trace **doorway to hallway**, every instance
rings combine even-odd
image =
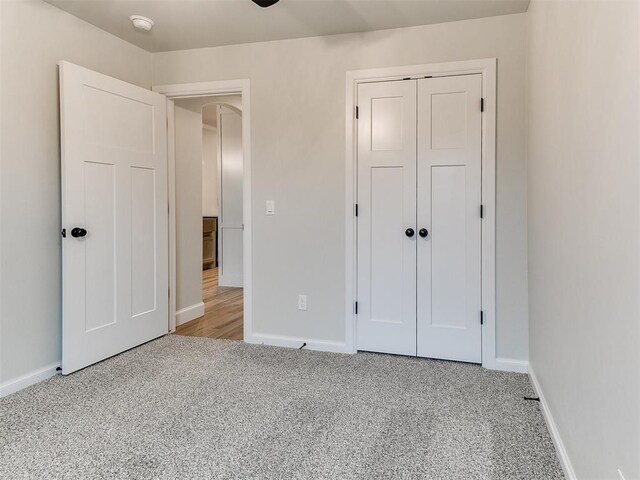
[[[243,275],[243,182],[242,95],[231,95],[195,97],[175,100],[173,104],[176,186],[176,293],[177,313],[175,334],[239,340],[244,340]]]

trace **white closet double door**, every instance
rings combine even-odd
[[[457,76],[360,84],[358,88],[358,278],[357,347],[362,350],[481,363],[481,79],[481,75]]]

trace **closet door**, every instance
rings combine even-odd
[[[357,348],[363,350],[416,356],[416,103],[417,83],[413,80],[362,84],[358,88],[359,119],[358,124],[358,300]]]
[[[417,356],[481,363],[481,221],[480,214],[481,192],[481,74],[418,80],[418,173],[417,302]]]

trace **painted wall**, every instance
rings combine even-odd
[[[154,85],[245,78],[251,78],[253,179],[254,291],[254,332],[339,343],[344,341],[344,298],[345,91],[345,75],[347,70],[498,57],[497,204],[497,348],[499,357],[527,360],[526,201],[525,81],[526,15],[521,14],[468,21],[365,33],[289,40],[153,54]],[[297,294],[308,294],[308,312],[297,311]],[[276,201],[276,216],[265,216],[265,202],[268,198]]]
[[[2,170],[3,163],[2,161],[3,143],[2,139],[3,135],[3,123],[4,118],[3,111],[4,110],[2,101],[3,83],[2,75],[3,65],[3,54],[2,43],[4,28],[3,29],[4,19],[4,10],[3,3],[0,1],[0,268],[2,265],[2,242],[4,227],[3,228],[1,203],[2,197]],[[2,275],[0,269],[0,395],[2,395],[3,387],[3,364],[6,359],[2,354],[4,341],[3,340],[3,327],[2,314],[3,310],[2,283]]]
[[[640,339],[639,272],[640,60],[640,4],[636,2],[571,2],[555,1],[534,1],[529,11],[529,71],[528,206],[530,361],[578,479],[618,479],[618,467],[627,479],[640,479]]]
[[[218,216],[218,187],[217,154],[218,143],[217,136],[217,129],[210,127],[203,127],[202,136],[203,134],[202,153],[202,208],[203,216]]]
[[[197,113],[178,106],[179,101],[176,101],[175,112],[175,143],[176,161],[175,165],[176,225],[176,309],[181,310],[202,303],[202,157],[203,133],[201,113]]]
[[[57,61],[66,60],[147,88],[151,85],[151,55],[142,50],[39,0],[2,0],[1,51],[1,100],[2,104],[0,210],[2,220],[0,262],[0,320],[2,336],[0,342],[0,382],[5,383],[61,360],[61,290],[60,159]]]

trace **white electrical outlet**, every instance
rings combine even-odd
[[[275,215],[275,201],[273,200],[267,200],[266,203],[266,215]]]
[[[298,298],[298,309],[302,311],[306,311],[307,309],[307,296],[305,295],[299,295]]]

